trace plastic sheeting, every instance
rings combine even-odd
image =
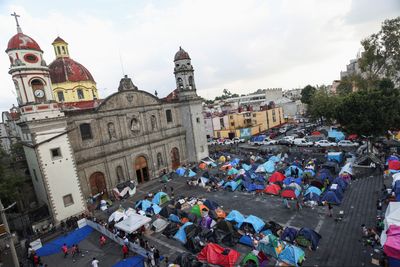
[[[245,219],[245,218],[240,212],[236,210],[232,210],[225,219],[226,220],[231,222],[235,222],[238,224],[235,226],[240,227],[243,222]]]
[[[260,232],[262,230],[265,224],[263,220],[258,217],[253,215],[248,215],[250,216],[246,217],[242,224],[242,227],[244,224],[248,224],[252,226],[256,233]]]
[[[125,232],[126,233],[131,233],[135,231],[144,225],[150,222],[151,220],[151,218],[144,216],[136,214],[131,214],[128,218],[116,224],[115,223],[115,228],[119,229]]]

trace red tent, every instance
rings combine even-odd
[[[266,187],[264,191],[266,192],[264,193],[275,195],[279,195],[279,193],[281,189],[279,185],[275,184],[271,184]]]
[[[322,135],[321,132],[317,131],[315,131],[310,134],[313,136],[317,136]]]
[[[269,182],[273,182],[271,183],[277,182],[281,182],[285,179],[285,175],[279,172],[274,172],[269,178]]]
[[[294,190],[290,189],[284,189],[281,193],[281,197],[286,198],[295,199],[297,198]]]
[[[210,243],[205,246],[197,256],[198,261],[208,262],[207,263],[221,266],[226,267],[233,267],[238,259],[240,255],[236,250],[230,249],[226,249],[218,245],[213,243]]]
[[[400,170],[400,161],[398,160],[391,160],[388,162],[388,166],[389,170]]]

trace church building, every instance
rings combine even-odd
[[[189,54],[181,48],[174,56],[174,70],[176,89],[166,98],[162,99],[138,88],[128,76],[122,78],[114,93],[103,100],[99,99],[95,81],[90,72],[82,65],[70,58],[67,43],[59,37],[54,40],[53,45],[56,59],[49,65],[45,62],[41,48],[35,40],[23,33],[15,13],[18,31],[10,40],[6,49],[10,62],[9,73],[14,83],[17,97],[19,114],[17,122],[19,137],[22,142],[36,194],[39,202],[47,204],[55,223],[82,212],[87,209],[87,200],[100,192],[106,198],[119,183],[130,180],[140,184],[158,177],[160,172],[173,170],[182,164],[190,162],[197,162],[208,156],[208,150],[204,122],[202,118],[202,100],[197,96],[193,68]]]

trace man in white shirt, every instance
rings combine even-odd
[[[99,267],[98,263],[100,262],[94,257],[91,263],[92,267]]]

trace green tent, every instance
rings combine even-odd
[[[245,257],[242,262],[242,266],[246,267],[255,266],[259,267],[259,262],[258,257],[251,252],[245,256]]]
[[[199,217],[201,217],[202,210],[205,208],[205,209],[209,210],[205,205],[201,205],[197,204],[193,206],[190,212],[190,213],[194,214]]]

